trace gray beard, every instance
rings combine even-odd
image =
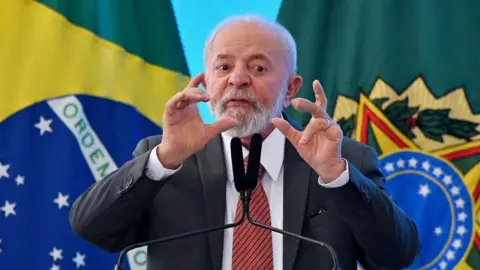
[[[229,116],[236,119],[239,123],[239,125],[226,131],[226,134],[233,137],[245,137],[253,135],[255,133],[260,133],[265,130],[268,125],[274,117],[280,117],[283,108],[283,104],[287,90],[286,86],[280,94],[272,108],[270,109],[262,105],[254,95],[244,90],[232,90],[227,92],[218,103],[213,107],[210,102],[209,105],[210,109],[215,117],[218,119],[225,116]],[[225,108],[225,103],[232,98],[246,98],[254,105],[247,108]]]

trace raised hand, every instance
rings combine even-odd
[[[204,72],[200,74],[191,79],[190,83],[183,91],[178,93],[167,102],[163,118],[163,136],[162,141],[157,150],[157,156],[164,167],[171,169],[178,168],[188,157],[202,148],[215,136],[239,124],[234,118],[228,117],[223,118],[210,125],[204,123],[198,111],[197,102],[206,102],[210,100],[209,95],[198,87],[200,83],[204,84]]]
[[[341,155],[341,148],[343,137],[343,133],[340,127],[326,112],[327,104],[327,100],[323,89],[319,81],[315,80],[312,84],[316,99],[315,103],[303,98],[297,98],[292,101],[292,104],[295,109],[300,111],[310,113],[312,117],[309,123],[303,131],[299,131],[294,128],[285,120],[278,118],[274,118],[272,122],[289,140],[297,150],[299,154],[317,173],[326,184],[338,178],[342,172],[346,169],[346,164]]]

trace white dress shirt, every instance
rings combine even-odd
[[[275,129],[262,143],[261,164],[266,170],[261,182],[269,202],[272,222],[272,226],[283,230],[283,168],[285,136],[277,129]],[[233,175],[230,148],[230,142],[232,137],[222,133],[225,162],[227,172],[226,197],[226,204],[225,223],[231,223],[235,220],[236,207],[239,196],[235,188],[233,181]],[[159,180],[172,174],[181,168],[181,166],[175,170],[166,169],[160,163],[156,155],[156,147],[151,153],[146,168],[146,175],[153,180]],[[273,259],[274,269],[277,270],[283,269],[283,238],[281,234],[272,231]],[[222,270],[231,270],[232,254],[233,232],[234,228],[225,229],[224,240]],[[348,162],[346,169],[336,180],[326,184],[319,178],[318,183],[323,186],[329,188],[341,187],[349,181]],[[244,159],[248,154],[248,150],[243,146],[243,153]]]

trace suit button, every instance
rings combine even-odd
[[[133,177],[129,177],[125,182],[118,186],[117,190],[117,194],[120,194],[126,190],[132,185],[133,181]]]
[[[125,188],[124,184],[122,184],[118,186],[117,189],[117,194],[121,194],[125,189]]]
[[[133,177],[128,177],[130,178],[126,181],[125,185],[125,189],[126,188],[130,187],[133,182]]]

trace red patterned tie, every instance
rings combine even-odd
[[[269,270],[273,269],[273,261],[272,232],[250,224],[246,218],[241,225],[234,228],[232,266],[232,270],[242,270],[246,269],[259,270]],[[250,212],[253,220],[260,223],[271,226],[271,220],[269,204],[266,194],[262,186],[261,182],[264,172],[263,166],[260,167],[257,186],[252,193],[252,199],[250,203]],[[242,203],[239,198],[237,205],[235,221],[241,217],[242,209]],[[244,161],[246,167],[248,156]]]

